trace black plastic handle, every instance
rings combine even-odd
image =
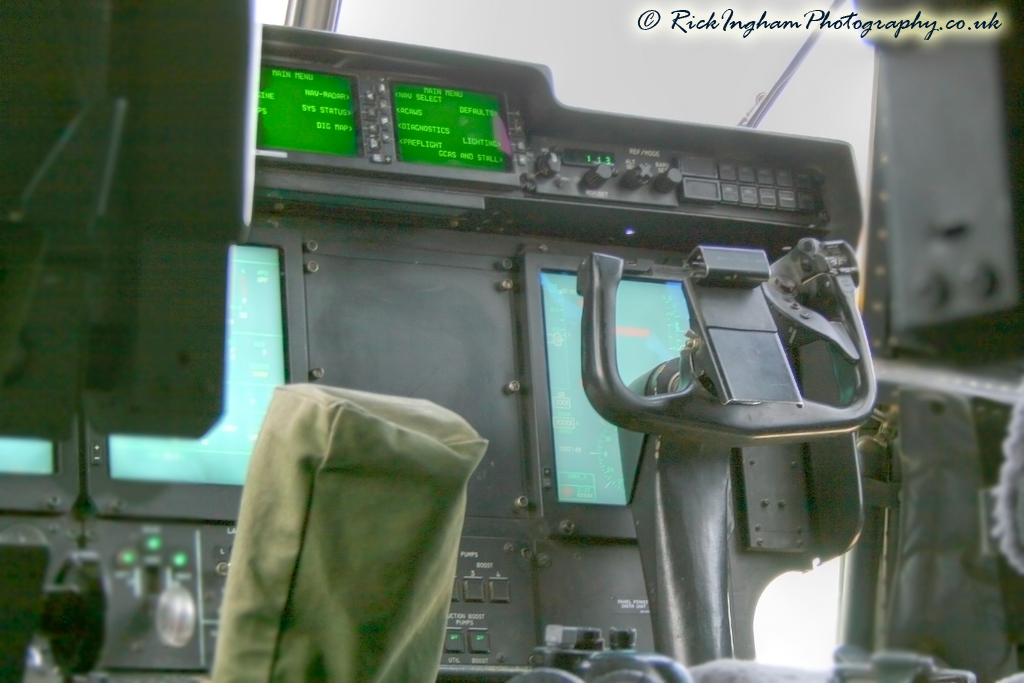
[[[833,287],[859,355],[856,365],[858,381],[854,398],[848,406],[838,407],[805,400],[802,405],[777,402],[754,404],[723,404],[694,383],[680,392],[653,396],[639,396],[628,389],[618,374],[616,339],[616,292],[624,270],[623,259],[595,252],[582,264],[578,273],[577,290],[583,296],[582,343],[583,384],[588,399],[603,418],[622,428],[639,432],[679,431],[738,447],[770,443],[803,441],[813,437],[852,431],[868,418],[875,404],[876,387],[866,334],[855,300],[853,280],[847,277],[833,278]]]

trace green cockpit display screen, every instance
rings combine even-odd
[[[557,498],[561,502],[607,505],[626,505],[636,472],[623,466],[624,461],[636,465],[636,452],[627,457],[621,448],[618,428],[603,419],[590,404],[582,385],[581,346],[582,298],[576,292],[576,274],[543,270],[540,274],[554,458],[557,477]],[[676,282],[621,280],[617,293],[617,362],[620,375],[627,386],[662,362],[678,357],[689,327],[689,312],[683,288]]]
[[[257,111],[257,146],[261,148],[311,152],[334,155],[353,156],[358,154],[357,127],[353,108],[352,81],[344,76],[265,66],[261,68],[259,100]]]
[[[51,475],[56,473],[54,465],[54,445],[48,441],[32,439],[3,437],[0,441],[0,474],[11,474]]]
[[[498,97],[490,94],[455,89],[395,83],[392,87],[393,92],[398,156],[400,161],[505,172],[509,168],[512,149]]]
[[[229,250],[224,389],[224,411],[215,425],[200,439],[170,438],[113,434],[109,438],[109,463],[111,478],[121,480],[199,484],[243,485],[257,436],[275,388],[285,382],[285,346],[280,269],[280,253],[276,248],[250,245],[236,245]]]

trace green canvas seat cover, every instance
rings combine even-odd
[[[435,681],[440,660],[465,509],[467,483],[488,445],[461,416],[427,401],[310,385],[290,385],[276,389],[257,441],[246,478],[221,615],[213,674],[216,683],[267,681],[310,681],[423,683]]]

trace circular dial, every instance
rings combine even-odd
[[[677,168],[671,168],[660,174],[654,179],[652,187],[655,191],[662,193],[670,193],[682,180],[682,172]]]
[[[553,151],[547,151],[537,158],[535,165],[537,175],[545,178],[553,176],[561,170],[562,164],[561,158],[559,154]]]
[[[614,175],[614,169],[610,164],[600,163],[588,170],[584,175],[582,179],[582,183],[586,188],[595,189],[602,185]]]
[[[624,189],[634,190],[651,181],[654,176],[654,172],[651,164],[643,163],[625,171],[619,183]]]

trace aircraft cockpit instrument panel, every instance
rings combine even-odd
[[[581,384],[581,298],[576,292],[576,268],[596,249],[625,258],[628,268],[618,291],[619,372],[628,383],[678,354],[687,341],[690,309],[684,289],[670,276],[698,244],[762,248],[774,261],[803,237],[858,240],[862,210],[851,148],[845,143],[572,109],[559,103],[543,66],[302,30],[265,26],[255,119],[257,163],[251,239],[227,255],[225,411],[213,429],[196,441],[100,432],[84,418],[66,444],[0,440],[0,531],[29,527],[98,552],[111,584],[102,668],[117,673],[209,671],[216,643],[217,617],[248,460],[273,388],[287,382],[311,382],[431,400],[462,415],[491,444],[471,482],[440,677],[501,681],[523,670],[547,623],[637,629],[637,649],[652,649],[651,621],[630,503],[639,455],[589,404]],[[784,495],[794,503],[764,523],[779,525],[779,568],[800,567],[844,549],[857,522],[835,512],[841,532],[812,528],[805,510],[816,486],[857,486],[856,472],[836,463],[826,483],[794,478]],[[197,627],[185,644],[169,641],[150,612],[165,593],[188,606]],[[840,444],[828,448],[772,447],[759,456],[759,467],[790,467],[790,462],[851,462]],[[750,652],[753,634],[739,633],[736,652]],[[79,492],[89,514],[70,514]]]

